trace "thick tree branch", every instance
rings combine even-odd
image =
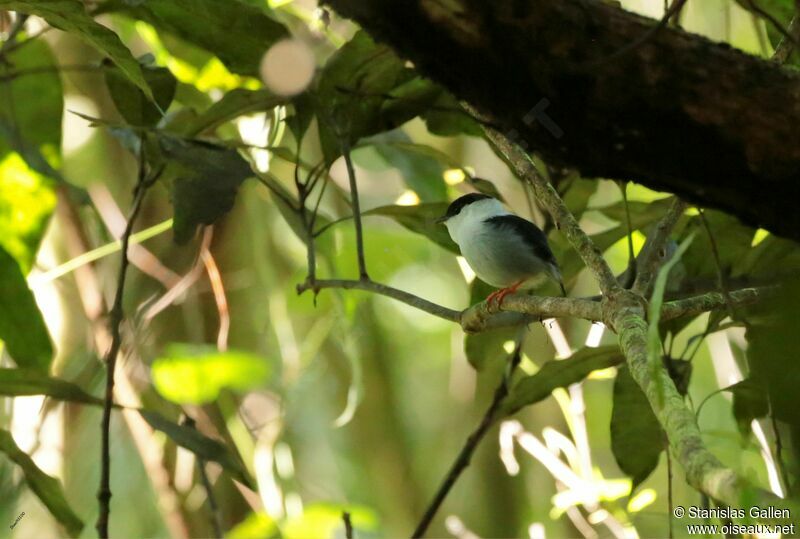
[[[800,76],[777,65],[677,28],[664,27],[621,57],[597,64],[649,32],[658,22],[630,13],[602,0],[454,0],[446,2],[435,0],[325,0],[341,14],[354,19],[379,40],[387,42],[425,74],[479,110],[490,115],[526,147],[541,153],[549,163],[576,167],[584,176],[638,181],[654,189],[671,191],[690,203],[721,209],[780,235],[800,239],[800,212],[795,211],[800,189]]]
[[[745,502],[748,506],[773,507],[784,507],[782,500],[768,492],[754,487],[741,479],[731,470],[725,467],[705,446],[694,414],[688,409],[667,372],[659,362],[657,368],[653,368],[648,356],[647,335],[647,323],[644,318],[645,312],[638,296],[632,292],[625,291],[613,300],[612,314],[607,323],[617,332],[621,348],[626,358],[631,374],[642,389],[665,432],[676,457],[685,471],[687,482],[700,491],[724,504],[734,507],[741,507]]]

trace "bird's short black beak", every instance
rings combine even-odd
[[[446,216],[442,216],[434,220],[434,223],[437,224],[444,224],[448,219],[448,217]]]

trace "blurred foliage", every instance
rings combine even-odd
[[[117,281],[119,237],[137,180],[152,178],[130,257],[133,267],[123,295],[126,319],[112,426],[112,536],[212,537],[217,520],[227,537],[344,537],[343,511],[350,513],[356,537],[407,536],[507,371],[508,346],[524,334],[522,362],[496,415],[501,427],[485,438],[430,531],[434,535],[522,536],[539,524],[550,537],[577,536],[582,523],[598,535],[668,536],[668,491],[676,505],[698,505],[698,495],[677,475],[667,478],[664,434],[625,367],[614,334],[581,320],[558,320],[464,336],[460,327],[388,298],[356,290],[295,293],[313,269],[317,279],[351,279],[358,275],[349,180],[342,153],[352,149],[365,229],[365,254],[371,279],[456,310],[482,301],[492,290],[457,262],[458,248],[435,220],[455,197],[474,190],[495,196],[545,229],[572,298],[599,293],[578,256],[530,194],[481,137],[480,125],[461,109],[456,99],[382,44],[309,1],[0,0],[7,27],[0,28],[0,390],[0,515],[11,522],[24,510],[13,537],[88,535],[95,517],[99,463],[98,409],[105,386],[106,315]],[[800,251],[795,244],[718,212],[690,210],[679,219],[668,250],[673,266],[659,278],[652,304],[719,290],[769,285],[785,287],[768,302],[663,322],[650,315],[652,368],[666,368],[695,411],[706,442],[724,464],[758,486],[789,491],[798,484],[797,316]],[[629,267],[628,243],[638,250],[672,202],[665,194],[628,184],[626,205],[617,183],[538,162],[573,213],[618,273]],[[795,9],[789,0],[711,0],[688,5],[680,21],[686,28],[766,56],[777,44]],[[280,95],[260,82],[264,52],[287,38],[313,58],[309,86],[296,95]],[[623,7],[659,16],[661,0],[625,0]],[[294,76],[304,62],[289,57],[280,76]]]

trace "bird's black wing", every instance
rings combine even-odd
[[[548,244],[545,234],[533,223],[516,215],[510,214],[496,216],[486,219],[486,223],[501,230],[513,233],[520,237],[535,255],[542,260],[551,264],[557,268],[558,264]]]

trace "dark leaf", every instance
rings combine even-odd
[[[479,123],[463,110],[455,97],[446,92],[442,92],[432,104],[422,115],[428,129],[432,133],[441,136],[456,136],[462,134],[477,137],[482,136],[483,132]]]
[[[618,365],[623,362],[624,358],[618,346],[603,346],[596,348],[584,348],[574,354],[569,358],[561,360],[552,360],[545,363],[538,372],[533,375],[522,378],[512,388],[509,396],[502,405],[502,415],[510,415],[518,411],[525,406],[541,401],[548,397],[554,389],[565,387],[583,380],[592,372]]]
[[[329,59],[322,72],[314,95],[318,112],[320,137],[326,163],[331,164],[341,153],[341,137],[352,146],[361,138],[395,128],[416,116],[425,109],[440,92],[438,87],[419,78],[415,71],[407,66],[388,46],[375,43],[364,31],[360,31]]]
[[[244,75],[257,76],[260,62],[263,55],[274,43],[289,36],[285,27],[271,18],[261,9],[236,0],[149,0],[129,7],[128,12],[160,29],[173,34],[217,56],[232,72]]]
[[[31,490],[42,502],[59,523],[63,525],[69,535],[75,537],[80,534],[84,526],[81,520],[71,508],[65,497],[61,484],[57,479],[46,474],[36,465],[32,459],[17,446],[10,432],[0,429],[0,450],[7,455],[9,459],[18,465],[21,469],[28,485]]]
[[[38,371],[27,369],[18,369],[2,368],[0,372],[0,395],[11,396],[45,395],[58,400],[72,402],[97,405],[103,405],[103,400],[87,393],[75,384],[56,378],[50,377]]]
[[[743,436],[749,435],[751,428],[751,422],[755,419],[766,416],[769,412],[769,402],[766,388],[758,381],[752,378],[748,378],[724,389],[733,393],[733,413],[739,429]]]
[[[117,68],[110,66],[104,71],[106,83],[113,101],[118,111],[127,122],[135,126],[154,126],[162,117],[162,113],[167,110],[175,94],[177,81],[168,68],[160,67],[142,66],[142,74],[153,92],[154,102],[145,96],[139,88],[132,84],[126,76]]]
[[[178,424],[169,420],[157,413],[145,410],[140,410],[140,414],[151,427],[166,434],[179,446],[191,451],[200,458],[207,461],[213,461],[218,463],[227,470],[239,481],[250,488],[254,488],[254,483],[240,460],[223,444],[198,432],[195,428]]]
[[[18,366],[46,373],[49,369],[53,353],[50,337],[43,318],[17,262],[4,249],[0,248],[0,306],[0,340],[4,341],[8,353]]]
[[[212,224],[232,208],[240,185],[244,180],[252,175],[250,165],[234,150],[206,143],[192,142],[168,136],[162,134],[159,138],[159,145],[175,176],[171,196],[175,214],[173,227],[175,240],[178,244],[184,244],[192,238],[198,226]]]
[[[78,0],[0,0],[0,8],[39,16],[55,27],[79,37],[110,58],[129,79],[134,84],[140,88],[148,99],[153,99],[153,95],[143,75],[139,63],[121,41],[116,34],[104,26],[94,21],[90,15],[86,12],[84,4]]]
[[[611,423],[611,448],[616,461],[621,470],[632,478],[631,493],[644,481],[657,466],[660,454],[666,447],[666,437],[646,397],[636,382],[631,376],[626,366],[620,366],[614,385],[613,403]]]
[[[274,95],[267,90],[250,90],[238,88],[227,93],[207,110],[179,130],[188,137],[194,137],[208,130],[213,129],[224,123],[246,114],[257,112],[266,111],[287,102],[287,98]]]

